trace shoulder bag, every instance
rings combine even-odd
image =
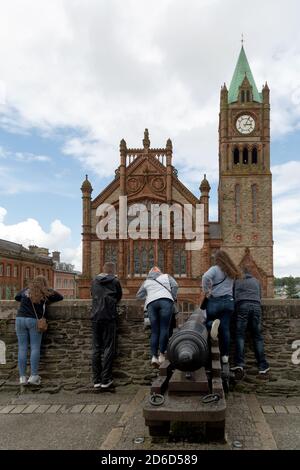
[[[202,300],[200,304],[200,309],[202,310],[206,310],[209,298],[209,297],[208,298],[206,294],[205,294],[203,299]],[[212,287],[215,287],[223,283],[227,277],[226,275],[223,280],[217,283],[212,285]]]
[[[38,318],[32,299],[30,299],[37,321],[37,331],[42,333],[48,330],[48,324],[46,319],[44,315],[45,315],[45,310],[46,304],[44,301],[43,308],[43,313],[41,318]]]

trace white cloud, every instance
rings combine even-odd
[[[14,132],[27,131],[32,126],[48,134],[60,127],[79,128],[81,136],[74,140],[66,138],[64,149],[87,167],[104,176],[111,175],[118,164],[118,143],[123,136],[135,148],[141,141],[144,127],[148,127],[158,146],[162,146],[168,137],[172,138],[178,159],[185,167],[187,159],[192,172],[217,161],[218,96],[221,83],[230,82],[239,51],[239,31],[245,31],[246,50],[258,87],[267,79],[271,88],[273,137],[300,127],[300,33],[298,25],[300,6],[296,0],[290,0],[288,9],[283,1],[253,0],[250,6],[241,4],[238,0],[210,1],[189,0],[188,8],[184,0],[162,0],[158,2],[143,0],[90,0],[88,4],[84,1],[54,0],[50,2],[31,0],[12,0],[1,5],[0,30],[0,72],[5,98],[0,104],[0,125]]]
[[[273,191],[274,197],[273,201],[274,227],[274,256],[275,276],[300,275],[300,267],[299,263],[300,255],[300,207],[299,203],[300,197],[300,190],[299,181],[297,181],[300,169],[300,162],[292,161],[279,165],[272,168],[273,176]]]

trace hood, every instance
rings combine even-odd
[[[244,279],[248,279],[253,277],[250,273],[246,273],[244,276]]]
[[[155,279],[163,274],[164,273],[158,272],[149,272],[147,276],[147,279]]]
[[[108,283],[112,281],[116,278],[116,276],[111,274],[101,273],[102,274],[98,274],[95,279],[97,282],[101,284]]]

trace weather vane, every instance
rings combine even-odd
[[[243,47],[244,41],[244,36],[242,32],[241,37],[241,41]]]

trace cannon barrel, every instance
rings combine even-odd
[[[176,369],[183,371],[188,371],[192,372],[206,365],[208,358],[209,351],[208,346],[208,334],[204,322],[203,316],[199,309],[194,312],[180,329],[180,330],[173,334],[169,341],[167,351],[168,359]]]

